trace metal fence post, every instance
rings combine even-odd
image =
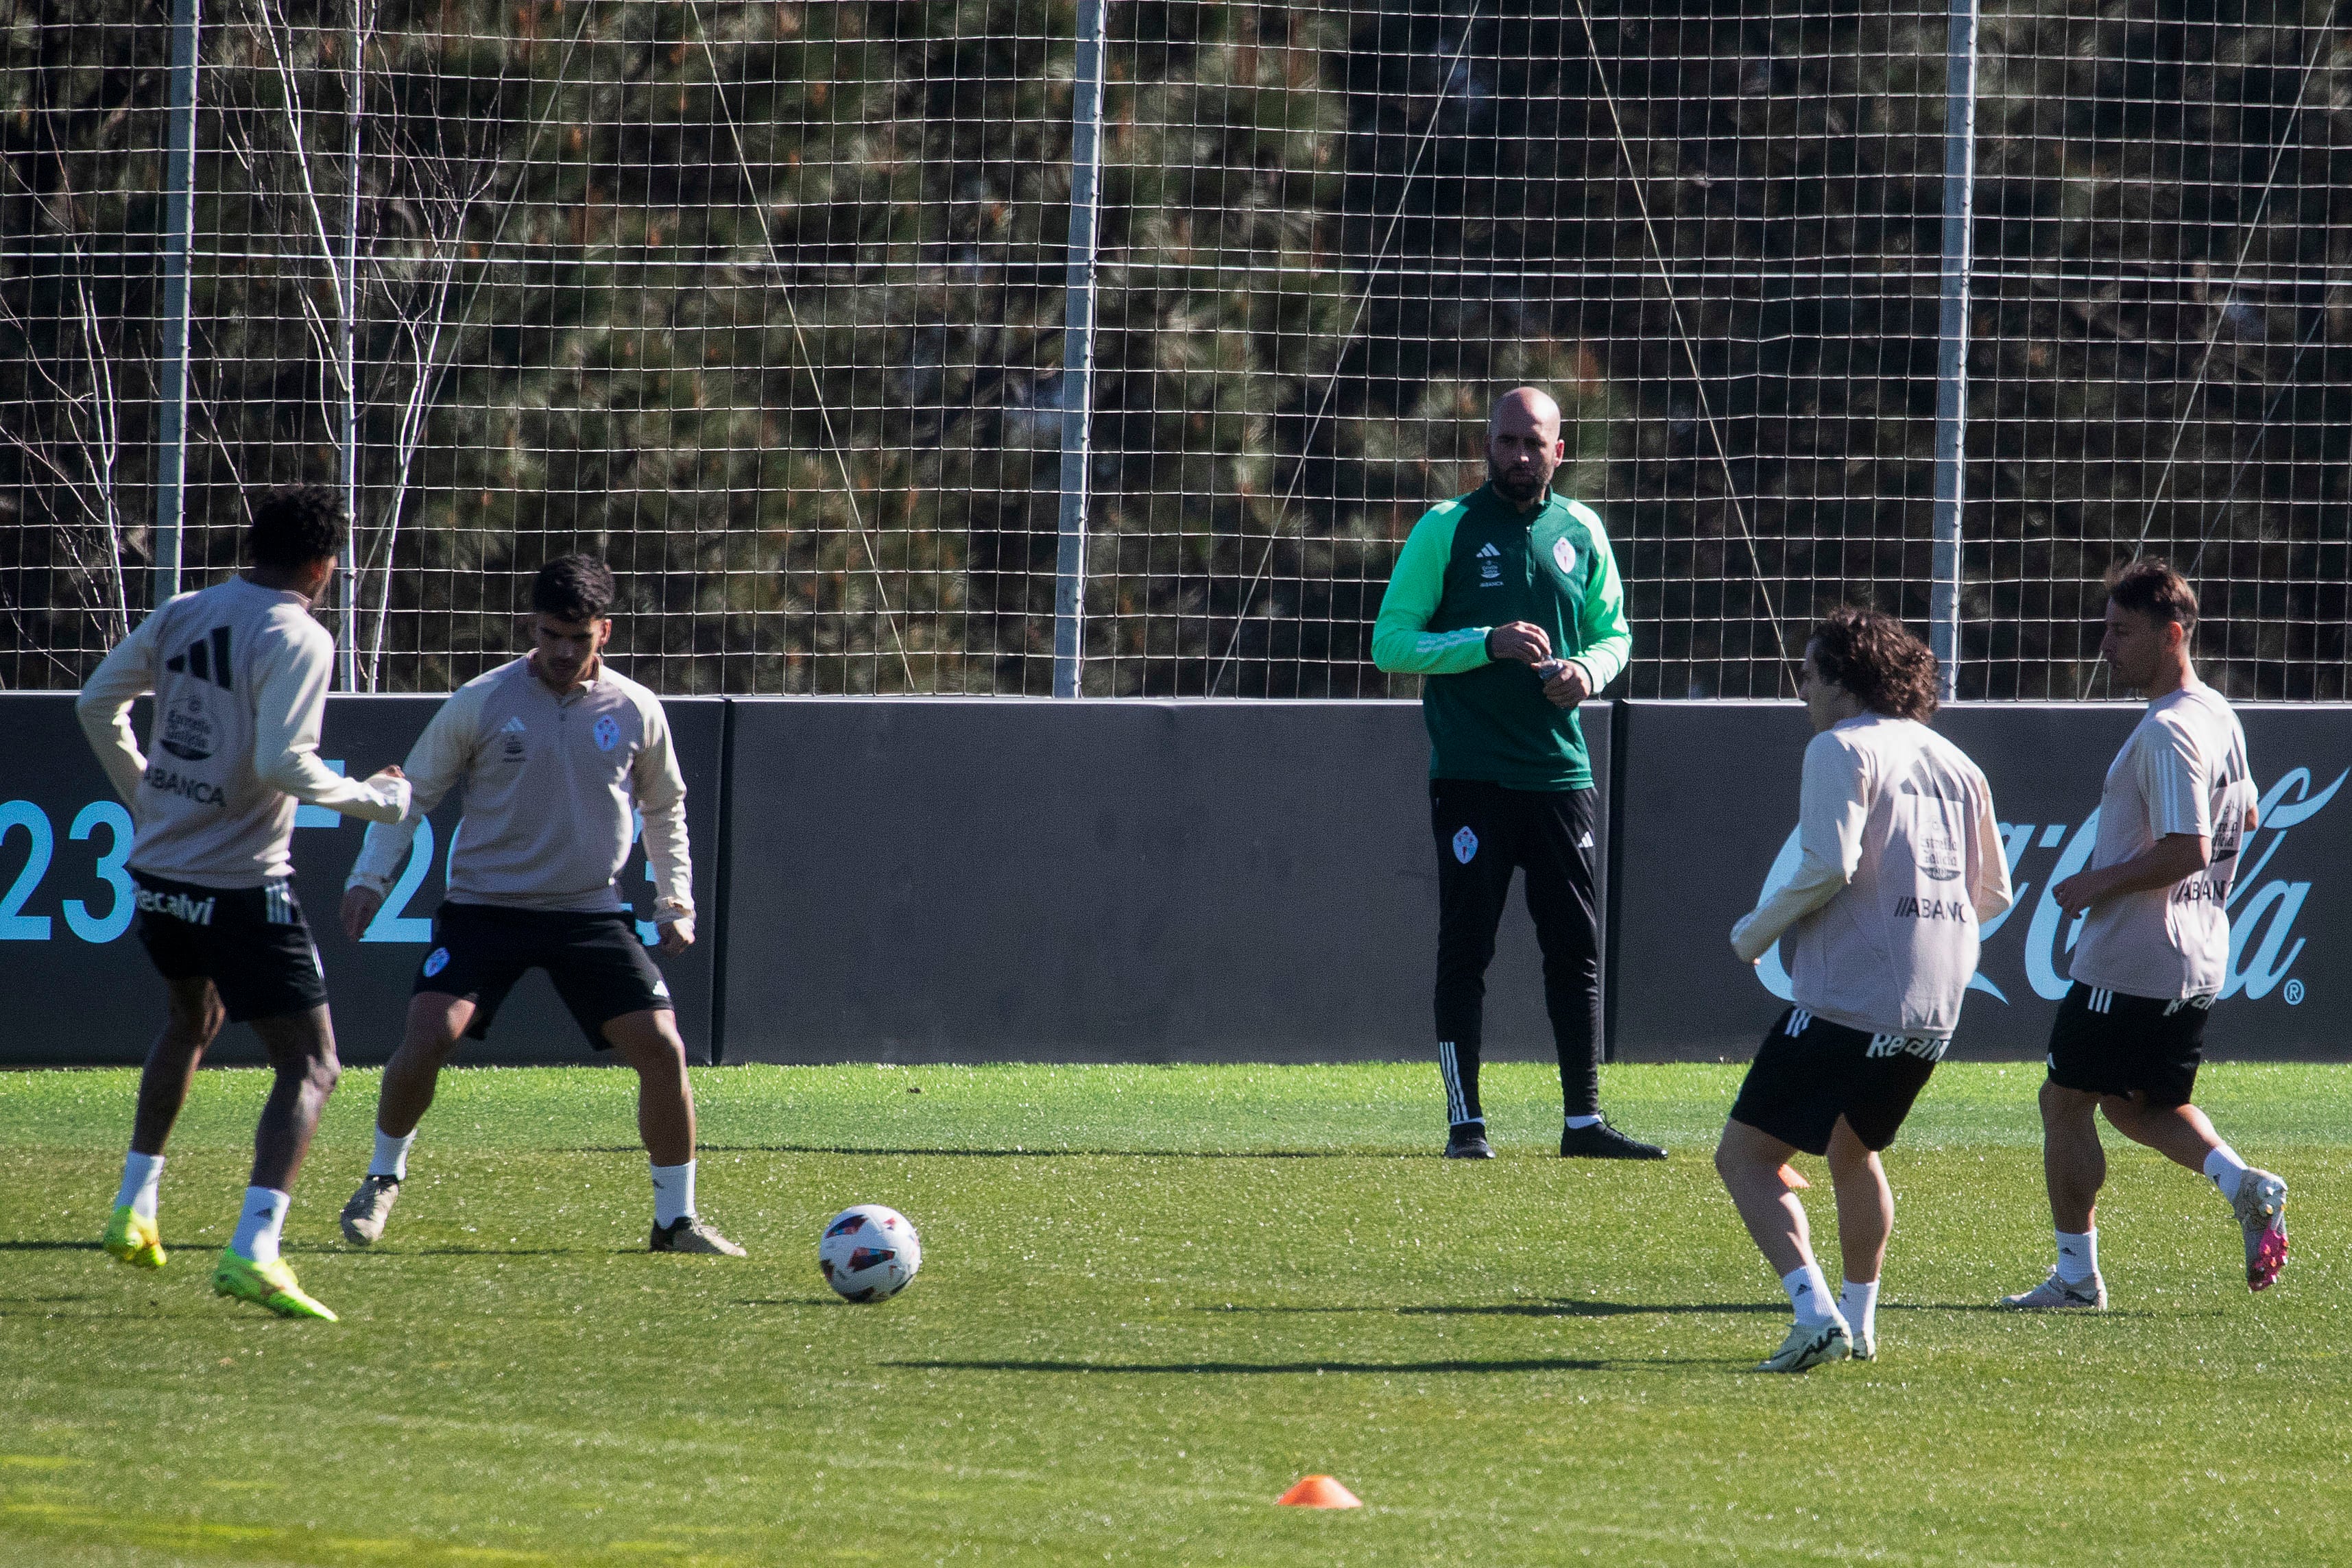
[[[1952,0],[1948,47],[1948,85],[1932,563],[1929,644],[1940,662],[1943,697],[1955,697],[1959,653],[1962,522],[1965,499],[1965,437],[1972,234],[1979,0]]]
[[[362,54],[365,34],[365,0],[352,0],[348,99],[349,169],[341,285],[341,365],[342,391],[339,440],[347,523],[346,539],[340,576],[341,591],[339,626],[341,690],[359,691],[359,623],[360,565],[358,555],[361,496],[357,406],[356,315],[359,295],[356,264],[360,217],[361,155],[363,101]]]
[[[1104,100],[1105,0],[1078,0],[1072,119],[1071,193],[1066,287],[1066,327],[1061,390],[1062,423],[1059,534],[1056,574],[1054,694],[1058,698],[1080,695],[1082,670],[1097,270],[1097,235]]]
[[[160,410],[153,551],[153,604],[159,606],[180,591],[184,540],[186,403],[189,363],[194,178],[200,16],[198,0],[173,0],[163,271],[163,315],[159,382]]]

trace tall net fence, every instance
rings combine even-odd
[[[1083,690],[1091,695],[1410,695],[1370,664],[1370,625],[1398,545],[1425,507],[1481,483],[1485,410],[1512,384],[1546,386],[1566,410],[1563,489],[1595,505],[1613,534],[1637,640],[1622,691],[1670,697],[1785,694],[1805,620],[1840,601],[1927,618],[1933,562],[1950,16],[1909,1],[1373,0],[1297,5],[1109,1],[1092,368],[1066,368],[1077,0],[214,0],[199,30],[184,537],[188,587],[232,569],[251,491],[293,478],[352,483],[359,502],[344,632],[360,686],[441,690],[510,654],[532,567],[572,548],[604,553],[623,577],[618,643],[633,673],[669,693],[1052,691],[1068,402],[1088,394]],[[1987,0],[1979,37],[1958,672],[1961,696],[2107,695],[2095,659],[2102,573],[2120,557],[2164,552],[2201,584],[2208,677],[2241,697],[2343,698],[2352,613],[2352,26],[2321,0],[2138,15],[2083,0]],[[0,12],[0,683],[71,687],[152,601],[163,432],[170,0],[54,0]]]

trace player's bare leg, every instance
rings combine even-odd
[[[141,1077],[131,1148],[150,1156],[162,1156],[204,1054],[223,1026],[226,1016],[215,988],[208,977],[167,980],[170,1016],[152,1046]]]
[[[1809,1223],[1805,1209],[1780,1176],[1780,1167],[1798,1151],[1793,1146],[1744,1123],[1727,1122],[1715,1156],[1716,1167],[1747,1228],[1775,1273],[1783,1276],[1803,1266],[1811,1257]]]
[[[2144,1094],[2101,1096],[2100,1106],[2109,1122],[2126,1136],[2214,1182],[2240,1222],[2245,1247],[2246,1279],[2250,1288],[2260,1291],[2273,1283],[2285,1260],[2288,1248],[2283,1215],[2287,1185],[2275,1174],[2250,1166],[2217,1134],[2209,1119],[2193,1104],[2168,1106],[2147,1104]]]
[[[1790,1297],[1797,1320],[1781,1348],[1759,1366],[1760,1371],[1798,1372],[1846,1357],[1853,1347],[1849,1327],[1829,1293],[1811,1250],[1809,1224],[1804,1207],[1780,1175],[1796,1148],[1756,1127],[1728,1120],[1715,1155],[1717,1169],[1751,1236]]]
[[[604,1025],[604,1033],[619,1059],[636,1071],[639,1077],[638,1126],[652,1164],[660,1166],[689,1162],[694,1158],[696,1123],[692,1092],[686,1067],[684,1043],[676,1028],[674,1013],[667,1009],[645,1009],[616,1018]]]
[[[684,1044],[669,1009],[643,1009],[607,1021],[603,1031],[618,1057],[639,1073],[638,1124],[649,1157],[656,1203],[651,1244],[653,1250],[744,1255],[744,1250],[697,1217],[694,1199],[696,1122],[691,1085],[687,1072]]]
[[[476,1010],[475,1002],[446,993],[420,992],[411,998],[402,1043],[386,1064],[380,1088],[374,1153],[368,1171],[339,1218],[345,1239],[358,1245],[371,1245],[381,1238],[405,1174],[405,1158],[419,1123],[436,1097],[438,1073],[457,1051]]]
[[[1833,1128],[1827,1154],[1837,1209],[1843,1280],[1840,1296],[1840,1312],[1847,1319],[1855,1360],[1875,1359],[1875,1316],[1880,1276],[1894,1222],[1894,1197],[1878,1154],[1866,1146],[1842,1115]]]
[[[322,1005],[299,1012],[254,1020],[252,1027],[268,1053],[275,1080],[256,1127],[255,1157],[236,1231],[221,1256],[212,1281],[215,1292],[264,1306],[282,1315],[335,1321],[335,1314],[303,1292],[279,1254],[279,1239],[295,1180],[305,1158],[320,1113],[341,1074],[328,1009]]]
[[[2207,1116],[2193,1104],[2168,1107],[2145,1104],[2145,1096],[2100,1095],[2099,1107],[2111,1125],[2126,1136],[2201,1175],[2207,1156],[2223,1145]]]
[[[2106,1160],[2095,1119],[2102,1097],[2044,1080],[2038,1096],[2043,1127],[2045,1179],[2056,1238],[2057,1261],[2043,1282],[2032,1290],[2002,1298],[2002,1305],[2027,1310],[2103,1310],[2106,1303],[2104,1283],[2097,1270],[2095,1203],[2106,1176]]]
[[[2095,1201],[2106,1176],[2106,1160],[2094,1118],[2100,1097],[2063,1087],[2045,1078],[2038,1099],[2044,1129],[2045,1177],[2054,1225],[2061,1232],[2089,1232],[2095,1224]]]
[[[262,1110],[256,1132],[256,1154],[250,1177],[251,1185],[289,1191],[304,1161],[320,1113],[341,1074],[328,1008],[320,1006],[300,1013],[254,1020],[252,1027],[268,1052],[275,1076],[272,1090]]]
[[[151,1048],[142,1071],[123,1177],[101,1244],[111,1256],[142,1268],[162,1268],[166,1260],[158,1221],[158,1193],[165,1147],[205,1052],[224,1024],[225,1012],[214,983],[207,977],[167,979],[168,1017]]]

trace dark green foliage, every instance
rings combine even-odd
[[[1571,0],[1365,0],[1355,6],[1112,2],[1093,441],[1087,690],[1112,695],[1382,695],[1368,633],[1395,546],[1426,503],[1475,485],[1486,403],[1516,381],[1549,385],[1570,408],[1573,490],[1601,507],[1617,538],[1636,627],[1635,695],[1766,695],[1787,688],[1776,632],[1846,600],[1923,620],[1930,570],[1947,16],[1878,4],[1581,8]],[[505,655],[530,569],[572,548],[604,552],[624,577],[621,652],[666,691],[1046,691],[1059,494],[1074,1],[374,0],[362,61],[358,316],[363,661],[388,687],[443,688]],[[2347,612],[2345,259],[2343,42],[2317,0],[2203,15],[2032,0],[1984,15],[1961,695],[2069,696],[2090,685],[2100,572],[2146,542],[2200,580],[2214,676],[2238,695],[2341,696]],[[70,685],[148,600],[166,18],[159,0],[68,0],[0,18],[0,671],[12,685]],[[336,5],[227,0],[205,13],[189,557],[198,581],[234,564],[242,486],[338,474],[341,244],[350,191],[351,13]]]

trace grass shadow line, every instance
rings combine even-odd
[[[99,1241],[35,1240],[0,1240],[0,1251],[28,1251],[60,1250],[99,1251],[102,1249]]]
[[[910,1369],[1150,1375],[1309,1375],[1326,1374],[1408,1375],[1427,1374],[1515,1374],[1559,1371],[1601,1371],[1669,1365],[1723,1365],[1720,1358],[1633,1358],[1607,1359],[1546,1357],[1484,1360],[1464,1358],[1396,1363],[1325,1361],[1266,1364],[1223,1362],[1118,1364],[1041,1360],[906,1360],[880,1362],[877,1364]]]
[[[1266,1159],[1440,1159],[1441,1154],[1382,1148],[1222,1150],[1145,1149],[1108,1147],[1030,1148],[921,1147],[845,1145],[805,1145],[783,1144],[733,1145],[706,1143],[697,1145],[701,1154],[730,1153],[995,1159],[1092,1157],[1262,1160]],[[542,1152],[606,1155],[644,1155],[642,1145],[566,1145]]]

